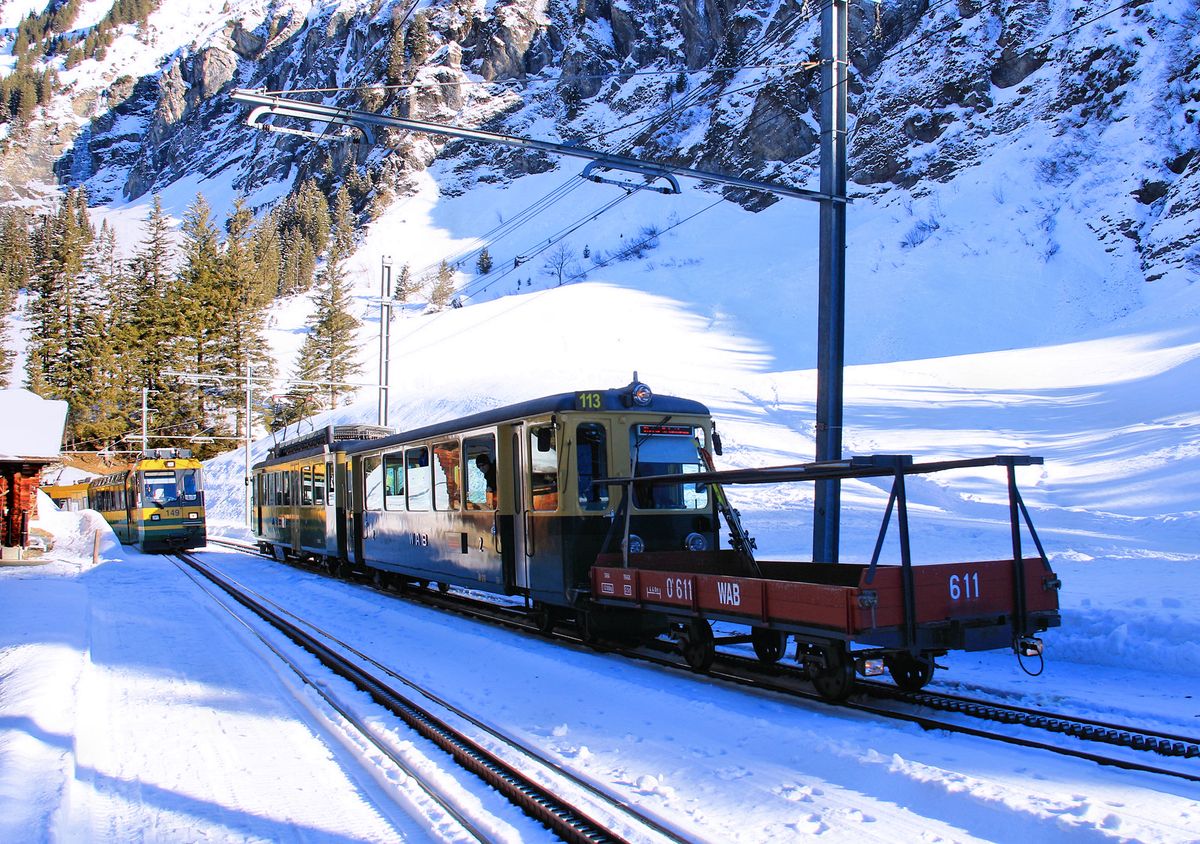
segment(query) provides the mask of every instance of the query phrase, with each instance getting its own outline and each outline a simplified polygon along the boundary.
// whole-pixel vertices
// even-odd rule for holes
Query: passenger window
[[[604,485],[593,485],[593,479],[608,477],[606,431],[603,425],[596,423],[581,423],[577,429],[577,456],[579,495],[579,502],[582,509],[589,510],[602,510],[608,507],[609,501],[608,487]]]
[[[458,441],[448,441],[433,445],[434,510],[442,511],[455,511],[460,509],[460,454]]]
[[[335,462],[334,464],[329,464],[328,471],[328,475],[326,479],[327,494],[327,498],[330,503],[333,503],[335,491],[335,477],[337,470],[337,466]]]
[[[313,501],[313,471],[311,466],[304,466],[301,471],[301,487],[300,506],[312,505]]]
[[[408,499],[408,510],[413,511],[426,511],[430,510],[431,494],[431,484],[429,466],[428,448],[423,447],[406,450],[405,456]]]
[[[402,454],[398,452],[393,454],[385,455],[383,459],[385,495],[384,502],[385,509],[392,511],[405,509],[404,463]]]
[[[313,467],[313,494],[314,504],[320,505],[324,505],[325,501],[325,468],[324,464],[320,464]]]
[[[494,435],[489,434],[464,439],[463,444],[465,472],[465,505],[467,509],[480,510],[496,510],[496,452]]]
[[[288,506],[292,505],[293,493],[293,487],[292,480],[294,479],[295,473],[289,470],[281,473],[281,481],[283,489],[283,505]]]
[[[382,510],[384,502],[383,483],[383,471],[380,456],[370,456],[363,459],[363,463],[365,494],[364,501],[366,510]]]
[[[530,429],[530,462],[532,501],[533,509],[539,511],[552,511],[558,509],[558,463],[554,429],[548,425]]]

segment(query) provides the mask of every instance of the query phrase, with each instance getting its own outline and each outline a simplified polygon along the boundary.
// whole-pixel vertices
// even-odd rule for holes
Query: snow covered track
[[[182,562],[318,658],[324,666],[367,693],[423,737],[451,755],[454,761],[492,786],[517,807],[568,842],[681,841],[686,840],[612,796],[557,767],[541,755],[449,705],[339,639],[240,586],[190,554],[180,554]],[[375,736],[373,729],[330,696],[320,683],[290,660],[288,665],[392,761],[412,777],[477,840],[491,840],[430,781],[418,774]],[[482,741],[450,722],[465,722],[488,736]],[[401,693],[393,684],[397,680],[427,703],[419,703],[412,694]]]
[[[908,693],[887,684],[860,680],[845,707],[890,719],[908,721],[928,730],[942,730],[983,738],[1129,770],[1200,782],[1200,738],[1010,704],[994,699],[981,699],[930,690]],[[708,676],[762,690],[771,691],[822,703],[827,702],[813,691],[801,667],[788,664],[764,665],[757,660],[718,650],[717,660]],[[503,606],[457,594],[416,589],[406,591],[405,597],[431,607],[489,623],[530,631],[530,625]],[[632,659],[647,661],[671,669],[693,671],[665,642],[662,649],[612,647],[614,652]],[[553,631],[554,637],[587,646],[568,625]],[[259,556],[258,550],[244,543],[217,539],[216,544]],[[1147,763],[1147,752],[1172,758],[1168,766]],[[985,729],[973,725],[982,720],[999,726]],[[1052,736],[1049,741],[1041,740],[1048,732]],[[379,589],[380,594],[391,595],[386,589]]]

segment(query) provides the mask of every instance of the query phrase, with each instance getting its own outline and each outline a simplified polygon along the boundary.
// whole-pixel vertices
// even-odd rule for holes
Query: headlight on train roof
[[[640,406],[645,407],[650,405],[653,398],[653,394],[651,388],[646,384],[642,382],[635,382],[632,386],[630,395],[634,404]]]
[[[628,552],[632,554],[639,554],[644,553],[645,549],[644,542],[640,536],[630,533],[628,540]]]
[[[685,539],[684,545],[686,550],[691,551],[707,551],[709,548],[709,543],[706,537],[701,534],[696,532],[691,532]]]

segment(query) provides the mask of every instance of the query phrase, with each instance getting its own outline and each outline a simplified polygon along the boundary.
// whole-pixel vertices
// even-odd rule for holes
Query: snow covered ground
[[[217,567],[469,710],[536,746],[561,764],[615,791],[694,840],[764,842],[818,837],[833,841],[1191,841],[1200,834],[1197,786],[1078,762],[761,694],[459,619],[354,586],[234,553],[211,554]],[[47,566],[4,570],[0,580],[0,772],[0,838],[6,841],[243,840],[466,840],[414,796],[403,775],[367,764],[335,716],[168,560],[122,549],[93,514],[45,512],[41,522],[57,539]],[[1025,677],[1007,653],[953,657],[937,681],[947,688],[999,690],[1027,702],[1195,735],[1200,726],[1195,668],[1147,664],[1142,655],[1162,657],[1195,638],[1194,622],[1175,631],[1151,627],[1149,617],[1169,615],[1168,589],[1158,590],[1162,606],[1130,596],[1125,568],[1065,562],[1064,580],[1103,586],[1086,599],[1068,588],[1063,631],[1051,634],[1048,670],[1040,679]],[[549,836],[460,773],[443,775],[493,841],[547,840]],[[413,762],[430,768],[438,756],[361,697],[354,705]],[[1169,582],[1167,566],[1142,567],[1142,583]],[[99,565],[91,565],[92,536],[103,534]]]
[[[1193,785],[1112,770],[763,696],[457,620],[269,563],[222,555],[226,569],[456,701],[534,742],[552,756],[647,807],[697,840],[757,842],[800,839],[1200,841],[1200,789]],[[0,571],[0,714],[0,836],[7,840],[386,840],[455,837],[441,818],[423,816],[399,778],[366,772],[334,721],[166,561],[121,550],[107,533],[98,567],[90,563],[95,517],[55,513],[43,506],[43,524],[57,539],[47,567]],[[1200,546],[1196,535],[1198,330],[1190,319],[1159,318],[1149,328],[1133,318],[1107,335],[1041,346],[855,366],[847,372],[848,452],[911,452],[923,457],[1021,452],[1043,455],[1047,464],[1020,472],[1024,492],[1063,586],[1063,628],[1047,633],[1047,672],[1034,680],[1021,672],[1011,654],[953,655],[935,681],[948,689],[999,691],[1036,705],[1200,735]],[[401,428],[558,390],[621,385],[634,369],[658,391],[697,397],[711,406],[726,440],[725,467],[811,459],[813,373],[770,370],[755,343],[706,319],[685,302],[612,284],[583,282],[434,315],[397,318],[391,422]],[[911,486],[914,550],[922,560],[1003,555],[1008,537],[999,473],[941,475]],[[809,543],[808,489],[737,493],[743,515],[767,556],[802,556]],[[242,452],[206,464],[213,533],[241,535]],[[886,498],[879,485],[846,484],[844,557],[868,557]],[[545,834],[460,782],[497,840],[539,840]],[[373,419],[375,398],[370,394],[313,422]],[[605,355],[590,354],[597,340],[566,314],[605,328]],[[270,446],[270,437],[255,443],[255,460]]]

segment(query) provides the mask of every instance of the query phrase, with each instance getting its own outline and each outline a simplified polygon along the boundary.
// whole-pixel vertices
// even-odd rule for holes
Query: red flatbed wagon
[[[798,641],[797,658],[805,663],[820,693],[835,698],[848,694],[855,672],[872,673],[884,663],[902,688],[920,688],[932,675],[934,658],[952,650],[978,651],[1010,646],[1025,655],[1041,654],[1041,643],[1033,636],[1060,623],[1058,608],[1059,579],[1053,573],[1015,484],[1015,466],[1039,464],[1040,458],[1013,456],[916,464],[907,456],[886,455],[839,462],[686,475],[688,482],[729,485],[890,476],[894,482],[871,564],[792,563],[754,560],[749,542],[740,550],[601,554],[591,572],[592,599],[598,605],[664,612],[675,621],[685,656],[693,667],[704,671],[712,661],[715,641],[708,623],[714,620],[750,625],[750,637],[733,637],[733,641],[751,641],[761,659],[772,661],[781,657],[789,636]],[[1008,559],[914,565],[909,545],[907,503],[904,480],[909,475],[988,465],[1007,467],[1013,555]],[[899,523],[900,563],[880,565],[879,558],[894,509]],[[609,481],[625,483],[679,482],[679,475]],[[1022,554],[1022,523],[1027,529],[1039,555]]]

